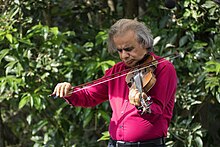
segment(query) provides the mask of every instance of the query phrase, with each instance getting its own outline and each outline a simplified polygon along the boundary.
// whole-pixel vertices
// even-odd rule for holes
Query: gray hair
[[[147,51],[152,51],[153,47],[153,35],[152,35],[150,30],[144,23],[136,21],[137,20],[127,19],[121,19],[111,26],[111,27],[108,34],[108,50],[111,54],[112,53],[116,51],[116,48],[113,39],[114,36],[122,34],[128,31],[129,30],[134,31],[136,35],[138,43],[142,45],[145,48],[149,50]]]

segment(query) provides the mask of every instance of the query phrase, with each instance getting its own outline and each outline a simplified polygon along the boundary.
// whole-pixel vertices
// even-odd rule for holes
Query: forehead
[[[116,46],[118,46],[123,45],[123,46],[136,43],[136,35],[134,31],[130,30],[120,33],[119,33],[115,35],[114,34],[113,40]]]

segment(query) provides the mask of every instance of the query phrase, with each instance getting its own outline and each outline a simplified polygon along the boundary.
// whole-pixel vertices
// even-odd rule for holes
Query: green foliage
[[[110,56],[107,52],[106,46],[107,32],[109,27],[122,12],[122,4],[118,2],[118,12],[111,12],[106,1],[95,2],[91,1],[54,1],[50,0],[44,1],[39,0],[31,1],[21,0],[17,1],[1,1],[0,30],[0,116],[4,125],[4,144],[8,146],[12,145],[21,146],[97,146],[97,140],[100,146],[105,146],[109,137],[107,130],[111,115],[111,111],[108,101],[96,107],[86,109],[70,106],[62,99],[53,99],[48,97],[55,85],[60,82],[67,81],[74,85],[78,85],[101,77],[106,69],[114,65],[119,60]],[[210,0],[186,0],[178,1],[177,8],[170,10],[163,7],[161,1],[147,1],[146,15],[138,17],[150,27],[155,38],[155,46],[154,50],[157,54],[162,56],[177,52],[182,55],[182,58],[170,58],[176,68],[179,81],[173,119],[170,126],[167,141],[168,146],[188,147],[215,146],[220,144],[219,136],[220,102],[220,34],[220,9],[218,4]]]
[[[219,86],[220,80],[220,63],[215,61],[211,61],[213,60],[206,62],[205,69],[204,67],[205,79],[205,88],[207,92],[211,92],[211,93],[215,98],[216,96],[216,100],[220,103],[220,84]]]
[[[219,27],[216,27],[220,20],[219,17],[219,6],[215,3],[211,1],[204,1],[188,0],[179,3],[182,7],[181,11],[182,16],[177,13],[172,14],[179,17],[173,20],[176,25],[172,27],[179,34],[175,36],[175,41],[171,40],[167,40],[164,42],[174,42],[172,46],[176,47],[183,56],[183,58],[178,60],[173,61],[176,67],[179,79],[179,87],[177,93],[177,97],[176,106],[174,112],[174,118],[169,132],[170,146],[207,146],[220,144],[218,139],[214,142],[208,139],[209,134],[212,138],[216,138],[218,134],[213,132],[209,126],[211,124],[217,128],[215,132],[219,132],[219,125],[213,124],[212,120],[218,122],[219,118],[218,114],[214,114],[210,107],[219,107],[219,88],[220,78],[218,68],[219,63],[220,51],[218,44],[219,37]],[[204,111],[206,111],[206,115],[204,115]]]
[[[192,0],[187,0],[183,1],[179,1],[176,9],[174,9],[169,12],[161,16],[164,12],[162,10],[152,13],[156,16],[151,18],[147,17],[142,19],[152,28],[155,38],[156,45],[154,51],[162,56],[176,51],[183,57],[179,59],[170,59],[174,64],[176,68],[179,80],[176,98],[176,103],[174,111],[174,117],[170,127],[167,142],[167,146],[196,146],[215,146],[219,144],[219,134],[220,126],[215,123],[219,121],[218,109],[219,105],[219,85],[220,81],[219,70],[218,68],[220,59],[219,36],[219,25],[220,19],[219,14],[219,5],[218,5],[212,1]],[[156,18],[160,15],[160,19]],[[165,16],[168,14],[170,17]],[[215,140],[213,143],[212,139]]]
[[[39,2],[30,2],[20,1],[19,4],[11,3],[11,7],[7,7],[8,10],[1,17],[0,44],[1,44],[0,59],[1,63],[0,80],[0,91],[1,117],[3,118],[4,124],[8,126],[18,140],[13,143],[21,146],[25,145],[32,146],[48,146],[52,145],[59,146],[69,146],[74,145],[85,146],[96,143],[98,137],[94,136],[96,139],[90,140],[94,133],[100,134],[97,126],[104,128],[110,120],[108,111],[110,107],[105,103],[99,106],[101,110],[96,108],[86,109],[82,109],[70,107],[62,100],[54,100],[48,97],[55,85],[59,82],[68,81],[76,85],[92,80],[101,76],[106,69],[116,63],[107,56],[105,47],[106,31],[101,31],[90,41],[84,43],[84,41],[77,43],[76,35],[75,31],[69,31],[61,32],[58,27],[51,27],[25,19],[20,23],[17,18],[23,18],[24,15],[29,15],[29,13],[22,10],[24,4],[26,10],[36,10],[31,4],[37,4],[39,10],[32,16],[26,16],[26,18],[31,17],[38,17],[35,15],[44,11],[45,7]],[[12,143],[11,139],[4,141],[8,145]],[[85,136],[85,142],[80,141],[81,136]],[[15,117],[19,117],[17,122]],[[98,124],[103,121],[102,125]],[[94,49],[97,52],[94,54]],[[97,56],[102,53],[102,56]]]
[[[102,133],[103,136],[99,139],[98,140],[98,141],[109,140],[110,138],[110,136],[109,131],[106,131]]]

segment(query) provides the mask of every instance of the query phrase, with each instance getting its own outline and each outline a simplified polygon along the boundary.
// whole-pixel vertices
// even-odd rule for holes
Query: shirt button
[[[118,127],[123,128],[122,124],[121,126]]]
[[[121,114],[124,114],[124,111],[121,111]]]

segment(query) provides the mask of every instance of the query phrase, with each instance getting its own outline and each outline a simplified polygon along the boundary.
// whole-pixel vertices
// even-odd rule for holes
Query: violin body
[[[130,89],[139,89],[137,90],[141,93],[144,92],[145,94],[155,85],[156,81],[156,79],[154,73],[153,73],[156,68],[158,63],[153,56],[149,55],[147,59],[143,65],[144,65],[143,67],[138,69],[134,69],[134,70],[129,72],[126,77],[126,82]],[[136,108],[139,110],[141,110],[142,113],[141,114],[147,113],[151,113],[150,105],[152,104],[151,99],[151,98],[149,95],[146,99],[142,98],[141,94],[139,98],[140,98],[140,100],[141,106]],[[148,64],[149,63],[151,64]]]

